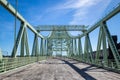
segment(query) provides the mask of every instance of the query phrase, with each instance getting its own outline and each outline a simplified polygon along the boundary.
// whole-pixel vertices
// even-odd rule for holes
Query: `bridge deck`
[[[119,74],[112,72],[102,69],[86,64],[82,63],[80,63],[76,61],[69,59],[62,60],[58,59],[48,59],[47,61],[43,61],[38,63],[34,63],[21,69],[22,70],[17,70],[16,72],[16,70],[13,72],[8,72],[5,74],[0,75],[0,80],[97,80],[95,79],[100,80],[120,80],[120,74]]]

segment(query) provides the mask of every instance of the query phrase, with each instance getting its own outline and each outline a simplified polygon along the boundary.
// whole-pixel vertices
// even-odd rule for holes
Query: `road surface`
[[[23,68],[5,73],[6,74],[1,74],[0,76],[0,80],[120,80],[120,74],[119,74],[112,72],[102,69],[86,64],[82,63],[80,63],[77,61],[70,59],[64,59],[66,60],[62,59],[63,60],[59,59],[49,59],[45,60],[41,62],[37,62],[29,65]]]

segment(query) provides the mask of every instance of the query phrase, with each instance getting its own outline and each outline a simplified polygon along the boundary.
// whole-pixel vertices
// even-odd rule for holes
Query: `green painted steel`
[[[26,24],[26,28],[27,27],[32,31],[34,31],[32,32],[36,34],[40,37],[43,38],[43,36],[36,31],[33,26],[28,23],[22,16],[22,14],[21,16],[19,12],[16,12],[15,8],[6,0],[0,0],[0,4],[5,8],[12,14],[18,18],[16,19],[18,19],[22,22]],[[16,15],[16,13],[17,13],[17,14]]]
[[[2,57],[3,59],[1,48],[0,50],[0,62],[2,61]]]
[[[38,56],[40,54],[39,49],[38,38],[39,37],[35,34],[33,46],[32,51],[32,56]]]
[[[86,37],[87,43],[86,41],[87,45],[87,49],[88,59],[89,63],[94,63],[93,58],[92,52],[93,54],[93,52],[90,40],[89,35],[86,35]]]
[[[24,24],[22,21],[20,29],[18,33],[18,35],[16,41],[14,45],[14,47],[12,51],[12,55],[10,56],[15,57],[16,57],[16,53],[19,45],[20,43],[20,41],[23,35],[25,26],[25,22]]]
[[[44,57],[46,56],[41,56],[43,57],[20,57],[14,58],[4,57],[2,60],[2,62],[0,62],[0,73],[14,69],[19,67],[27,65],[31,63],[37,62],[43,60],[47,59]]]
[[[107,26],[106,21],[115,15],[120,12],[120,5],[117,7],[111,12],[106,16],[90,28],[88,30],[87,27],[83,25],[47,25],[37,26],[35,30],[17,11],[17,15],[15,14],[16,12],[14,8],[6,1],[8,0],[0,0],[0,4],[4,7],[11,13],[19,19],[21,23],[19,31],[15,42],[13,48],[11,56],[14,58],[2,59],[2,54],[0,50],[0,65],[1,71],[4,71],[18,67],[32,62],[39,61],[40,56],[54,56],[56,52],[56,56],[62,56],[66,53],[69,58],[73,58],[81,61],[84,62],[100,66],[105,67],[111,67],[111,68],[120,69],[120,56],[114,42],[108,29],[109,26]],[[97,44],[96,51],[93,51],[92,46],[91,40],[90,39],[89,34],[97,28],[99,28],[99,32]],[[30,55],[30,51],[28,41],[27,28],[29,28],[34,34],[34,38],[32,52]],[[107,45],[110,45],[110,50],[111,48],[115,60],[114,62],[108,63],[108,49]],[[72,35],[68,32],[71,31],[81,31],[82,33],[81,35],[75,36]],[[40,35],[42,34],[38,33],[42,31],[51,31],[50,35],[46,36]],[[17,57],[17,53],[19,45],[20,47],[20,56],[22,57]],[[84,46],[82,46],[82,42],[81,39],[82,39],[85,38],[84,41]],[[103,55],[103,59],[100,59],[101,55]],[[21,59],[22,59],[22,61],[18,60]],[[110,66],[112,65],[112,67]],[[15,58],[16,57],[18,58]]]
[[[108,42],[112,51],[114,57],[118,68],[120,68],[120,56],[114,42],[109,31],[105,22],[103,23],[101,24],[103,24],[103,28],[105,32],[108,39]]]
[[[107,40],[105,32],[103,27],[105,26],[101,25],[102,31],[102,39],[103,51],[103,55],[104,63],[103,61],[104,66],[108,66],[108,61],[107,57],[108,55],[107,48],[107,44],[106,40]]]
[[[78,49],[79,53],[78,51],[79,55],[79,56],[82,62],[82,57],[83,51],[82,47],[81,38],[79,38],[78,41]]]
[[[43,39],[41,38],[40,50],[40,56],[43,56]]]
[[[35,27],[37,31],[82,31],[83,32],[87,30],[87,26],[83,25],[40,25],[36,27]]]

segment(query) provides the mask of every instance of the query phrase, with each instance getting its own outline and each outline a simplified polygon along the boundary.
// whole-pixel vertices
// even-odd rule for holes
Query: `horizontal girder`
[[[35,27],[37,31],[86,31],[87,30],[87,26],[83,25],[40,25]]]

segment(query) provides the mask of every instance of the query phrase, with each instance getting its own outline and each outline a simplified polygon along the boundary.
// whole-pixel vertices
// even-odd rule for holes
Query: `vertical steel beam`
[[[11,57],[16,57],[16,54],[18,47],[19,44],[23,34],[25,26],[25,23],[23,22],[21,22],[21,26],[17,36],[17,38],[12,51]]]
[[[76,39],[74,39],[74,52],[76,56],[77,54],[77,48]]]
[[[73,38],[72,40],[72,52],[71,56],[74,56],[74,49]]]
[[[71,57],[73,53],[73,39],[71,39],[70,52],[71,50],[70,55]]]
[[[82,49],[81,38],[79,38],[78,41],[78,49],[80,58],[82,61],[83,50]]]
[[[28,41],[28,37],[26,27],[25,30],[25,42],[26,54],[27,57],[30,56],[29,48]]]
[[[93,63],[93,60],[92,51],[93,53],[92,48],[89,36],[90,35],[86,34],[85,39],[85,44],[84,48],[85,46],[84,51],[84,57],[86,62]]]
[[[40,45],[39,43],[40,47],[40,57],[41,55],[41,37],[40,40]]]
[[[43,44],[42,46],[43,42],[43,39],[41,37],[40,48],[40,55],[43,56]]]
[[[45,56],[45,39],[43,39],[42,47],[43,51],[43,56]]]
[[[120,56],[118,52],[114,42],[109,31],[107,27],[106,22],[104,22],[102,23],[104,31],[106,34],[108,41],[109,44],[111,49],[116,62],[118,68],[120,68]]]
[[[70,55],[68,55],[70,58],[73,51],[72,44],[72,39],[70,39],[70,43],[68,43],[68,54]]]
[[[35,56],[35,51],[36,39],[36,35],[34,35],[34,40],[32,50],[32,56]]]
[[[95,55],[95,62],[98,66],[100,52],[101,45],[102,37],[102,28],[100,27],[98,39],[97,48]]]
[[[3,57],[2,54],[1,47],[0,49],[0,62],[1,62]]]
[[[38,35],[36,33],[37,38],[36,36],[36,44],[35,55],[38,56],[39,56],[39,46],[38,39]]]
[[[21,47],[20,56],[23,57],[25,56],[25,51],[26,51],[26,56],[29,56],[29,51],[28,38],[26,28],[25,26],[25,29],[24,29],[21,41]],[[25,50],[25,49],[26,49],[26,50]]]
[[[84,59],[86,63],[88,60],[88,45],[87,38],[87,34],[85,37],[84,50]]]
[[[107,58],[108,54],[107,49],[106,36],[105,32],[103,28],[104,26],[102,24],[100,25],[102,29],[102,39],[103,51],[103,62],[104,66],[107,66],[108,64],[108,58],[107,60],[108,56]]]
[[[48,54],[48,39],[46,39],[46,57]]]
[[[25,29],[24,29],[22,37],[21,42],[20,55],[22,57],[24,57],[25,47],[24,48],[25,40]]]
[[[74,57],[76,54],[76,41],[74,37],[73,39],[73,51]]]
[[[45,38],[45,42],[44,46],[45,44],[44,48],[45,52],[45,57],[47,54],[47,40]]]
[[[79,46],[78,43],[79,43],[77,37],[76,40],[76,52],[79,57],[79,53],[78,46]]]
[[[87,38],[88,42],[87,40],[88,44],[88,50],[90,62],[93,63],[94,62],[93,60],[93,56],[92,52],[93,54],[92,46],[90,40],[89,35],[87,35]]]
[[[62,37],[61,39],[61,57],[62,55]]]
[[[98,64],[99,59],[99,55],[101,46],[102,34],[101,30],[102,31],[101,27],[100,26],[99,34],[98,38],[97,47],[96,53],[94,53],[95,61],[96,64]]]
[[[38,56],[39,52],[38,40],[38,36],[39,35],[35,34],[33,46],[32,52],[32,56]]]

